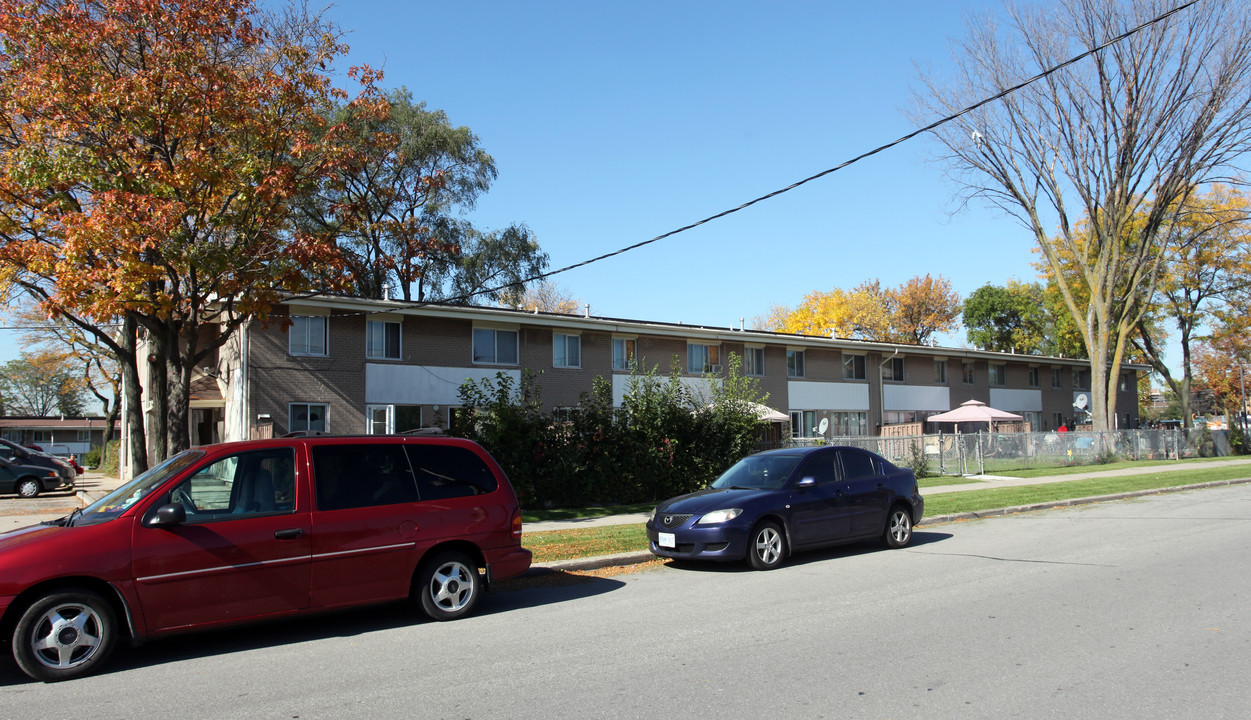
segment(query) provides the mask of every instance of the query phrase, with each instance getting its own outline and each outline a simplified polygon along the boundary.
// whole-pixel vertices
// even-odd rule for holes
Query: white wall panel
[[[515,388],[520,381],[520,370],[501,370],[494,368],[467,368],[420,366],[389,364],[366,364],[366,402],[374,404],[425,404],[456,405],[460,403],[458,391],[461,385],[467,380],[489,379],[493,384],[497,374],[502,372],[513,380]]]

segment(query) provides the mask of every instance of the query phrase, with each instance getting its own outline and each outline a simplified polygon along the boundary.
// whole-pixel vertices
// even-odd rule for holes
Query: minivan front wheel
[[[416,590],[419,594],[422,610],[431,618],[437,621],[454,620],[472,612],[482,594],[482,585],[476,562],[463,553],[454,551],[440,554],[425,564],[419,574]]]
[[[20,668],[31,677],[46,682],[55,682],[76,678],[92,672],[110,654],[116,639],[116,616],[108,601],[95,592],[79,589],[70,589],[45,595],[30,605],[17,622],[12,639],[13,655]]]

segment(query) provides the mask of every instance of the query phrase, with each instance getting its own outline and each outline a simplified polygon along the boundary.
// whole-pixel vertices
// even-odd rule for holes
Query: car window
[[[191,523],[277,513],[288,513],[294,510],[295,463],[293,448],[277,448],[238,454],[220,459],[203,468],[174,488],[170,494],[170,502],[182,505],[187,514],[187,522]]]
[[[857,478],[874,476],[879,474],[878,468],[872,457],[866,453],[855,450],[845,449],[840,451],[845,479],[851,480]]]
[[[718,477],[709,487],[716,488],[730,488],[735,487],[769,489],[780,489],[786,482],[794,469],[802,458],[800,454],[784,453],[766,453],[745,457]]]
[[[413,479],[413,473],[402,445],[394,444],[362,444],[358,445],[319,445],[312,449],[317,506],[321,511],[386,505],[413,502],[418,499],[417,489]]]
[[[819,485],[836,481],[838,476],[835,468],[836,456],[831,452],[818,452],[805,460],[798,477],[802,479],[812,477]]]
[[[485,462],[475,453],[467,448],[445,445],[415,445],[408,447],[408,452],[415,470],[419,497],[423,501],[469,496],[493,492],[497,487],[497,479]]]

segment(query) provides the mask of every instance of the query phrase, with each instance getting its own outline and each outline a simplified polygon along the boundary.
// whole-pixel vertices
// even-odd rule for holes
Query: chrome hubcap
[[[782,541],[780,533],[771,527],[762,529],[756,537],[755,550],[759,559],[766,564],[773,564],[781,558]]]
[[[901,511],[897,511],[892,515],[890,531],[895,541],[899,543],[905,542],[909,539],[911,532],[911,528],[910,519],[907,514]]]
[[[443,610],[449,612],[454,612],[465,607],[472,598],[474,584],[474,580],[471,574],[477,571],[457,562],[449,562],[439,567],[434,573],[428,590],[434,602]]]
[[[88,660],[100,645],[102,630],[100,617],[90,608],[79,604],[71,603],[58,606],[47,611],[36,624],[31,641],[35,657],[45,666],[59,669],[72,668]]]

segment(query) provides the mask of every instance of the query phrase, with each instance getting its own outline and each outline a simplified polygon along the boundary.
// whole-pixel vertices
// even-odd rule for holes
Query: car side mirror
[[[808,476],[801,479],[798,484],[798,488],[808,488],[817,485],[815,477]]]
[[[154,527],[171,527],[185,523],[187,518],[185,509],[181,504],[175,503],[168,503],[157,508],[155,516],[149,524]]]

